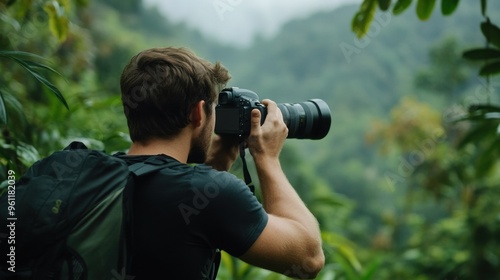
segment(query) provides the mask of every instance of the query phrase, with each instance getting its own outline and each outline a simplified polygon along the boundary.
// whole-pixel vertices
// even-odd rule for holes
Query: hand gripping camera
[[[237,87],[223,89],[219,94],[218,103],[215,110],[216,116],[215,133],[222,135],[236,135],[240,137],[244,137],[250,135],[251,120],[251,110],[258,109],[261,113],[261,125],[264,121],[267,114],[267,110],[266,106],[260,103],[258,95],[254,92],[246,89],[241,89]],[[283,116],[284,121],[288,128],[289,132],[287,138],[302,139],[322,139],[328,134],[331,123],[331,113],[327,103],[320,99],[311,99],[307,101],[298,103],[281,103],[277,104]]]

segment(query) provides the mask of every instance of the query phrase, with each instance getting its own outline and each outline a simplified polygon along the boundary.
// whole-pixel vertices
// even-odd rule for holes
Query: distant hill
[[[132,9],[126,14],[104,7],[96,3],[94,9],[95,18],[94,33],[98,43],[97,67],[99,78],[116,88],[121,69],[131,55],[144,48],[170,45],[187,46],[211,61],[220,61],[228,67],[233,77],[229,85],[255,90],[262,98],[271,98],[279,102],[298,102],[313,98],[322,98],[330,105],[333,120],[330,134],[321,141],[293,140],[286,141],[290,147],[299,151],[304,165],[311,167],[335,190],[342,193],[359,202],[375,199],[377,181],[383,181],[381,174],[388,168],[394,168],[386,159],[379,156],[375,147],[367,146],[364,141],[365,135],[375,119],[386,118],[390,110],[403,96],[413,95],[415,91],[414,80],[415,74],[429,63],[428,54],[430,48],[450,37],[455,38],[464,49],[484,45],[484,40],[480,32],[479,25],[482,20],[478,1],[461,1],[459,8],[451,17],[445,17],[440,14],[438,7],[429,21],[423,22],[416,18],[414,6],[399,16],[377,13],[371,30],[365,38],[357,39],[350,28],[352,16],[358,10],[358,5],[343,6],[335,10],[317,13],[307,18],[294,20],[286,24],[275,37],[268,39],[258,39],[250,48],[240,49],[218,43],[181,24],[173,24],[163,17],[154,9]],[[500,19],[500,2],[489,1],[489,12],[493,20]]]
[[[446,17],[441,15],[437,6],[430,20],[423,22],[417,19],[414,6],[398,17],[378,12],[370,33],[364,39],[357,39],[350,28],[351,19],[358,7],[354,5],[345,6],[332,11],[317,13],[308,18],[291,21],[283,27],[276,37],[266,40],[261,39],[248,49],[232,52],[226,57],[223,52],[208,56],[213,60],[220,60],[227,66],[234,77],[230,84],[254,90],[263,98],[272,98],[279,102],[298,102],[313,98],[322,98],[331,106],[333,119],[330,135],[318,142],[302,140],[289,142],[297,149],[303,150],[304,161],[314,166],[335,190],[347,194],[352,198],[366,195],[370,200],[370,191],[373,192],[373,176],[366,176],[367,171],[380,175],[387,164],[378,154],[375,147],[366,146],[364,138],[374,119],[387,117],[388,112],[403,96],[415,94],[414,80],[415,74],[429,63],[428,55],[429,49],[450,37],[455,38],[463,49],[484,46],[484,39],[480,32],[479,25],[483,20],[478,1],[461,1],[459,8],[453,15]],[[500,19],[500,3],[489,1],[488,11],[493,20]]]

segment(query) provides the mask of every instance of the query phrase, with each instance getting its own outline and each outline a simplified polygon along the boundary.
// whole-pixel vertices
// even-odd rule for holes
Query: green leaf
[[[5,103],[5,107],[9,110],[9,121],[14,122],[15,122],[16,127],[21,128],[26,126],[28,122],[26,118],[24,109],[22,105],[17,98],[13,96],[10,92],[3,91],[3,99]]]
[[[19,160],[26,166],[30,166],[35,163],[35,162],[41,158],[40,155],[35,147],[26,143],[20,142],[16,147],[16,153],[18,157]]]
[[[500,50],[488,48],[482,48],[478,49],[475,49],[469,50],[463,53],[463,58],[469,59],[472,60],[478,60],[493,59],[500,58]]]
[[[45,78],[39,74],[35,72],[32,72],[32,75],[39,81],[49,89],[59,100],[68,110],[69,108],[69,107],[67,103],[62,94],[57,87],[50,82]]]
[[[458,5],[459,1],[460,0],[442,0],[441,3],[441,10],[443,15],[449,15],[453,13],[456,9]]]
[[[486,16],[487,4],[487,0],[481,0],[481,12],[483,16]]]
[[[374,275],[376,271],[380,265],[380,261],[378,260],[374,260],[376,261],[371,262],[368,267],[364,272],[362,277],[361,280],[370,280],[375,279],[374,276]]]
[[[469,113],[483,113],[496,112],[500,112],[500,106],[498,106],[487,104],[472,104],[474,105],[470,105],[468,109]]]
[[[322,231],[321,234],[324,244],[332,247],[336,249],[341,257],[345,258],[348,262],[348,264],[358,272],[362,270],[361,264],[356,255],[356,251],[352,242],[343,236],[339,234],[331,232]]]
[[[53,35],[58,38],[60,42],[65,41],[67,37],[69,26],[69,21],[66,15],[65,16],[64,8],[60,6],[57,1],[51,1],[44,6],[44,10],[45,10],[49,18],[49,28]]]
[[[12,51],[0,50],[0,57],[5,57],[9,58],[13,56],[16,57],[28,57],[43,60],[47,60],[43,57],[32,53],[20,51]]]
[[[46,65],[31,61],[25,61],[27,65],[28,65],[33,69],[40,69],[47,70],[56,74],[60,76],[63,76],[60,73],[51,67]]]
[[[351,25],[353,31],[357,36],[359,38],[363,37],[366,34],[375,14],[377,4],[377,0],[364,0],[361,5],[360,9],[354,16]]]
[[[39,57],[36,55],[23,52],[19,53],[20,52],[0,52],[0,56],[8,57],[13,60],[19,64],[24,68],[34,77],[51,91],[69,111],[69,107],[67,103],[62,94],[57,87],[50,82],[35,69],[39,68],[43,69],[60,74],[50,67],[36,62],[30,61],[25,60],[18,57],[19,56]],[[20,55],[14,55],[18,53]]]
[[[346,276],[347,277],[343,279],[355,280],[359,279],[358,273],[357,272],[351,265],[345,256],[341,254],[340,255],[336,254],[335,256],[334,254],[334,261],[335,263],[339,263],[341,268]]]
[[[479,74],[482,76],[486,76],[500,74],[500,61],[495,61],[497,62],[490,63],[486,65],[481,68]]]
[[[378,0],[378,4],[380,9],[383,11],[387,11],[390,6],[391,2],[391,0]]]
[[[13,57],[19,57],[17,58],[23,57],[36,59],[41,60],[48,61],[47,59],[39,55],[27,52],[19,51],[0,51],[0,57],[4,57],[8,58],[13,59]],[[50,71],[60,76],[62,76],[59,72],[52,68],[44,64],[39,63],[34,61],[23,59],[22,59],[26,64],[33,68],[38,68]]]
[[[398,15],[402,13],[404,11],[411,5],[412,1],[413,0],[398,0],[395,5],[393,9],[393,11],[394,15]]]
[[[483,114],[480,119],[475,119],[479,122],[476,122],[477,125],[473,126],[461,140],[458,144],[458,149],[464,148],[467,144],[472,143],[479,143],[487,139],[492,137],[496,132],[496,127],[494,123],[490,121],[486,121]]]
[[[487,41],[500,48],[500,28],[490,22],[489,17],[486,22],[481,23],[481,30]]]
[[[436,0],[418,0],[417,5],[417,15],[420,20],[425,20],[429,19],[431,15],[435,5]]]
[[[0,89],[0,124],[7,124],[8,119],[7,118],[7,112],[4,99],[3,96],[3,90]]]
[[[475,166],[476,176],[480,178],[488,175],[488,174],[496,164],[500,150],[500,143],[498,139],[494,139],[496,140],[492,141],[488,148],[481,153],[477,159]]]

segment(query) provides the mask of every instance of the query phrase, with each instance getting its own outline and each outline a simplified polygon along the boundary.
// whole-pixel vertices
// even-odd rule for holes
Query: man
[[[298,278],[314,278],[324,265],[324,259],[319,228],[316,220],[293,189],[280,167],[279,156],[288,132],[280,111],[272,100],[263,100],[269,113],[261,127],[259,110],[251,111],[251,132],[245,142],[254,159],[262,191],[263,206],[257,201],[243,181],[227,172],[238,156],[238,141],[213,136],[215,121],[215,108],[218,94],[230,78],[227,70],[217,62],[215,66],[184,48],[157,48],[144,51],[133,57],[122,73],[121,88],[123,105],[133,143],[124,159],[130,164],[140,161],[162,162],[167,165],[164,169],[142,180],[135,195],[131,274],[138,279],[214,279],[219,263],[219,250],[223,250],[250,264]],[[193,165],[187,163],[205,163]]]

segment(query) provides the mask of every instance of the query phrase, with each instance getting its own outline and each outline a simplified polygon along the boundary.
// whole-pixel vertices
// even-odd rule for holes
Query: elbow
[[[284,275],[298,279],[313,279],[317,277],[317,276],[323,268],[325,263],[325,259],[324,254],[321,247],[316,254],[313,254],[302,259],[300,264],[292,265],[291,269],[285,272]]]
[[[308,272],[308,277],[304,279],[314,279],[320,272],[323,268],[325,264],[325,256],[322,248],[322,244],[321,241],[317,241],[319,242],[315,242],[314,246],[310,249],[311,254],[309,255],[308,259],[305,264],[305,268]]]
[[[309,274],[307,279],[314,279],[320,272],[323,268],[325,263],[325,257],[323,252],[321,248],[318,253],[313,257],[309,260],[308,267],[307,266],[308,272]]]

